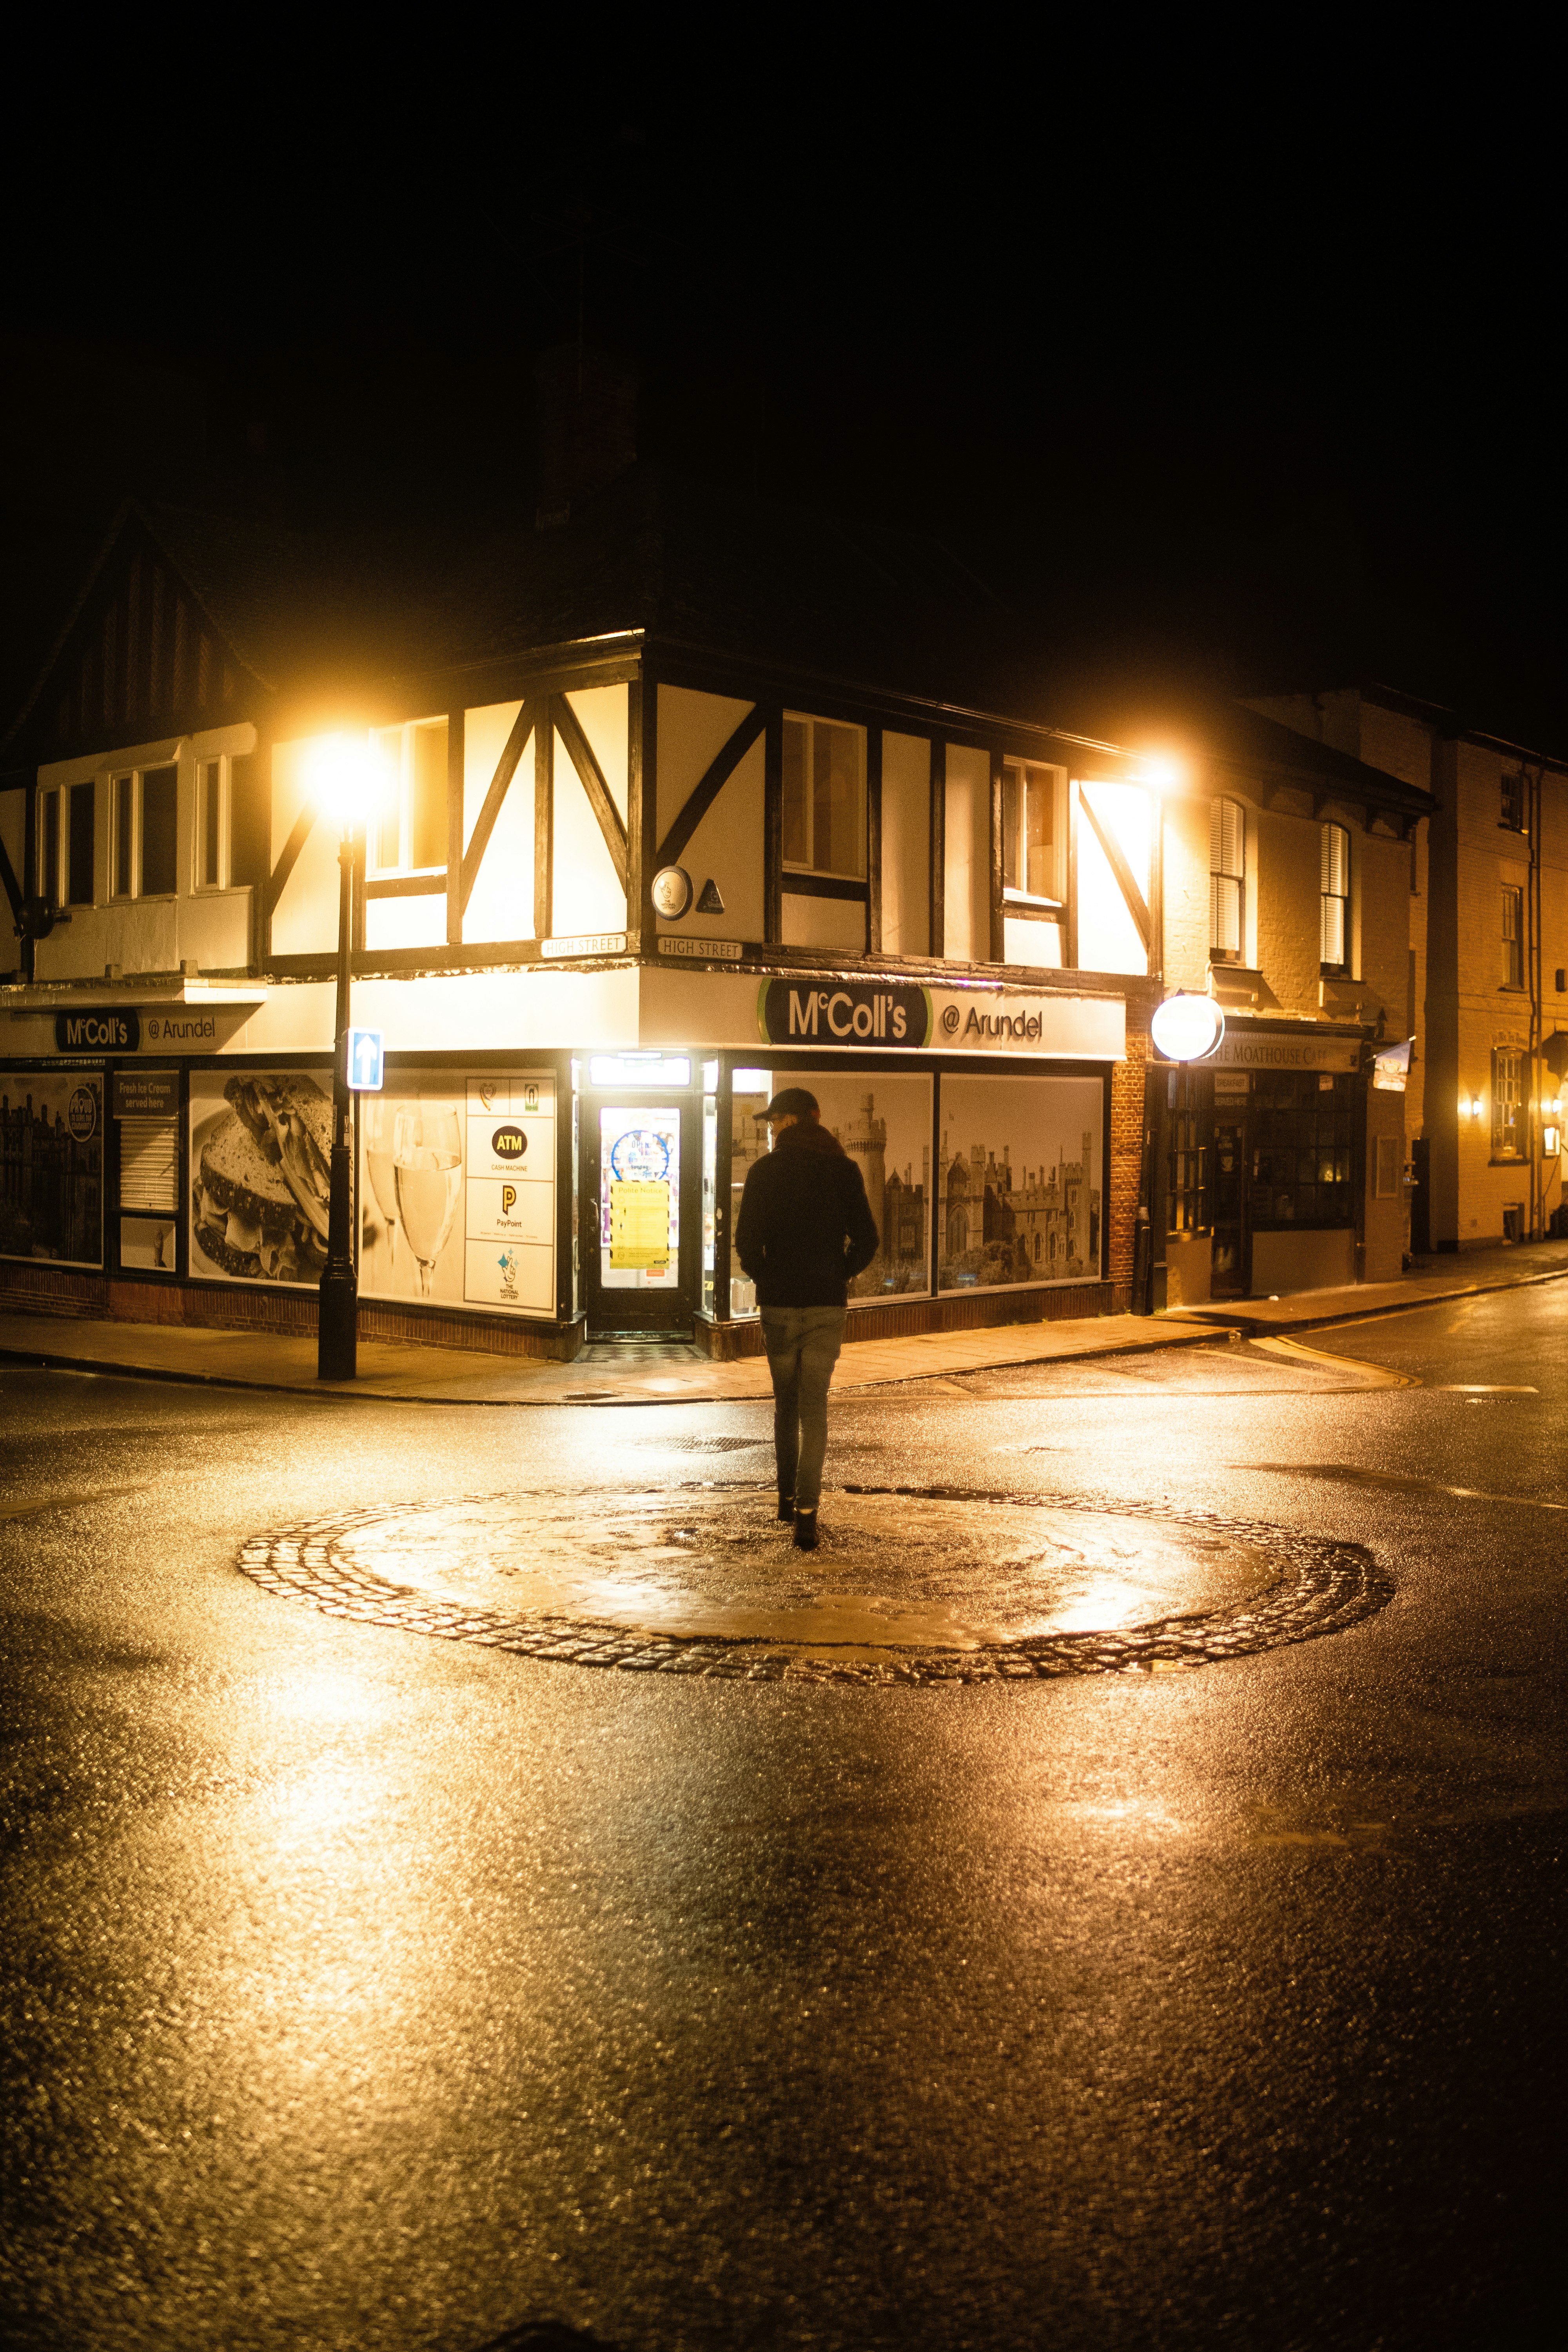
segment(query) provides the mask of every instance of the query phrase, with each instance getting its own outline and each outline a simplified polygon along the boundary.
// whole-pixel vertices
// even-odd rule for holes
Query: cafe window
[[[1066,772],[1049,766],[1009,761],[1004,766],[1002,794],[1002,853],[1004,890],[1011,896],[1059,902],[1062,897],[1060,856],[1064,829],[1062,816]]]
[[[1342,974],[1346,971],[1350,887],[1350,835],[1344,826],[1331,822],[1321,824],[1321,970],[1325,974]]]
[[[1200,1118],[1197,1097],[1202,1081],[1193,1071],[1173,1069],[1167,1073],[1167,1232],[1174,1236],[1194,1235],[1209,1230],[1207,1194],[1207,1150],[1200,1139]]]
[[[1507,989],[1522,989],[1524,982],[1523,886],[1504,886],[1502,889],[1501,930],[1501,986]]]
[[[443,717],[374,730],[372,740],[382,772],[382,805],[368,845],[371,869],[383,872],[444,869],[447,862],[447,719]]]
[[[50,904],[65,907],[94,903],[94,784],[89,781],[75,785],[45,789],[39,799],[38,892]]]
[[[1491,1151],[1494,1158],[1518,1158],[1523,1156],[1523,1130],[1521,1092],[1523,1053],[1520,1048],[1497,1048],[1491,1054]]]
[[[1257,1073],[1250,1118],[1251,1172],[1250,1204],[1253,1226],[1272,1228],[1346,1226],[1352,1223],[1352,1079],[1348,1074]]]
[[[121,898],[174,895],[176,888],[177,769],[171,765],[119,774],[110,778],[110,896]]]
[[[861,730],[830,721],[790,715],[783,722],[783,859],[786,867],[859,880],[865,877],[864,739]]]
[[[1238,961],[1242,961],[1245,916],[1245,810],[1239,803],[1226,798],[1215,798],[1210,804],[1210,953],[1214,959]]]

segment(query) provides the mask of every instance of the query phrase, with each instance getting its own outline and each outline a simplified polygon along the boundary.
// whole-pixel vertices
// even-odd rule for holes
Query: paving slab
[[[1568,1273],[1568,1241],[1423,1259],[1398,1280],[1382,1284],[1362,1284],[1289,1294],[1276,1298],[1216,1301],[1205,1305],[1170,1309],[1160,1320],[1232,1328],[1248,1334],[1284,1334],[1416,1308],[1435,1303],[1559,1279]]]

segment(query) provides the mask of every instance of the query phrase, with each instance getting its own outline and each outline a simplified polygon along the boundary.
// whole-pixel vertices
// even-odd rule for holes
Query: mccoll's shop
[[[1125,1301],[1112,1286],[1113,1093],[1126,1086],[1125,1002],[1120,994],[979,982],[934,988],[865,972],[697,970],[584,958],[582,967],[361,982],[353,1017],[385,1037],[384,1087],[356,1097],[361,1331],[563,1357],[590,1341],[689,1338],[714,1354],[749,1352],[759,1343],[754,1294],[730,1246],[745,1172],[768,1142],[760,1112],[782,1084],[805,1085],[863,1174],[882,1245],[852,1288],[852,1337],[1101,1312]],[[11,1298],[137,1318],[310,1328],[326,1248],[332,991],[313,982],[121,992],[117,1003],[87,1003],[79,992],[14,991],[0,1045],[0,1288]]]

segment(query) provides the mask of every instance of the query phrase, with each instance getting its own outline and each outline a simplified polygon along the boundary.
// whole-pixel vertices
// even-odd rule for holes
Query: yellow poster
[[[611,1235],[610,1264],[612,1269],[648,1269],[668,1265],[669,1255],[669,1186],[667,1181],[612,1181],[610,1187]]]

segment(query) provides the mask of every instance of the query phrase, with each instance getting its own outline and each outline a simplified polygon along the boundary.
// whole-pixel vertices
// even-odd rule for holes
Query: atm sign
[[[507,1124],[497,1129],[492,1135],[492,1150],[496,1157],[504,1161],[520,1161],[527,1151],[527,1139],[525,1131],[516,1124]]]

